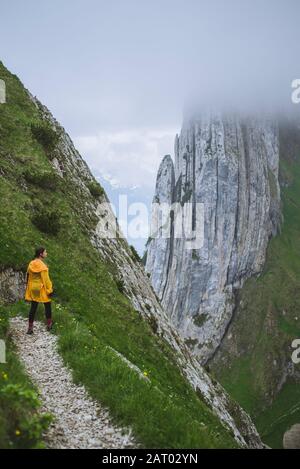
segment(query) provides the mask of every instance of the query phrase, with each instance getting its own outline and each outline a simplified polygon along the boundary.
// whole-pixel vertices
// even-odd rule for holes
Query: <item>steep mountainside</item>
[[[108,202],[106,195],[73,145],[69,137],[44,106],[26,91],[16,76],[11,74],[0,63],[0,77],[5,80],[7,89],[7,103],[0,106],[0,190],[2,203],[0,213],[0,271],[1,331],[9,340],[8,317],[18,313],[27,314],[28,306],[23,300],[25,271],[35,245],[46,245],[49,256],[47,260],[57,295],[53,303],[56,324],[54,331],[59,337],[60,350],[66,363],[72,368],[75,380],[84,384],[92,396],[108,407],[117,423],[132,426],[137,440],[145,447],[233,447],[240,446],[261,447],[261,442],[256,430],[248,416],[228,395],[219,384],[204,371],[196,357],[192,356],[159,303],[141,264],[137,260],[117,227],[118,237],[107,238],[116,221],[110,207],[102,205]],[[9,341],[9,365],[1,364],[1,370],[12,370],[0,384],[3,390],[0,417],[0,446],[18,446],[15,425],[23,426],[23,444],[28,444],[26,420],[19,423],[18,399],[7,391],[8,383],[18,387],[20,374],[13,372],[16,360]]]
[[[299,370],[291,361],[291,341],[300,336],[297,307],[300,298],[298,292],[300,279],[297,247],[299,247],[299,204],[296,196],[299,184],[300,150],[300,130],[296,120],[279,120],[272,116],[247,116],[215,114],[191,116],[185,119],[180,136],[175,138],[175,165],[169,155],[164,158],[158,172],[154,202],[180,203],[183,208],[180,215],[183,224],[185,215],[184,207],[190,202],[192,207],[198,202],[204,203],[204,243],[200,249],[187,249],[190,238],[175,239],[172,229],[175,219],[171,222],[169,238],[150,238],[148,242],[146,268],[150,272],[153,286],[172,321],[194,355],[209,366],[233,396],[253,415],[268,443],[281,446],[283,433],[291,423],[296,423],[300,416],[299,393],[293,384],[299,375]],[[281,392],[280,402],[273,399]]]

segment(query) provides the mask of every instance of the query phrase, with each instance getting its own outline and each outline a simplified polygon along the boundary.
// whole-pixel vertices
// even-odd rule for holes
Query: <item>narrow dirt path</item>
[[[57,350],[57,337],[45,330],[44,324],[35,321],[34,335],[26,335],[27,321],[21,317],[11,318],[10,326],[11,334],[20,358],[23,363],[28,374],[39,390],[42,404],[41,411],[53,414],[55,418],[45,436],[45,441],[48,448],[96,448],[135,448],[139,446],[135,443],[130,429],[119,428],[112,424],[108,410],[103,408],[89,397],[84,387],[74,384],[70,370],[64,364]]]

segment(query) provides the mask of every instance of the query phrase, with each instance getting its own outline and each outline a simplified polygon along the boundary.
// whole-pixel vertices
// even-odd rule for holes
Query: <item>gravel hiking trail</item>
[[[109,415],[109,411],[91,398],[83,386],[77,385],[73,382],[71,371],[65,366],[57,348],[57,338],[54,334],[47,332],[44,324],[38,321],[34,322],[34,334],[30,335],[26,334],[28,323],[26,319],[19,317],[15,317],[10,320],[10,333],[20,359],[23,364],[28,375],[38,389],[42,405],[39,411],[52,413],[54,419],[44,436],[46,448],[71,449],[136,448],[140,446],[135,442],[130,428],[119,428],[112,423]]]

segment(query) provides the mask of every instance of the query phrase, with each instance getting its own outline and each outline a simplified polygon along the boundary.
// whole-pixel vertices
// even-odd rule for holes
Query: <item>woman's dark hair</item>
[[[39,258],[41,253],[44,251],[45,251],[45,247],[39,247],[35,249],[35,258]]]

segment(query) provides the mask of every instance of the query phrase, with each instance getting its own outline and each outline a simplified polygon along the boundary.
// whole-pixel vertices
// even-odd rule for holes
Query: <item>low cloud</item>
[[[135,188],[139,186],[144,186],[145,190],[154,189],[155,181],[158,167],[162,158],[165,154],[169,154],[173,155],[174,145],[174,138],[179,129],[172,128],[150,129],[137,128],[132,129],[113,131],[100,131],[94,135],[84,135],[75,137],[74,139],[76,146],[89,165],[92,171],[98,172],[107,181],[115,188]]]

